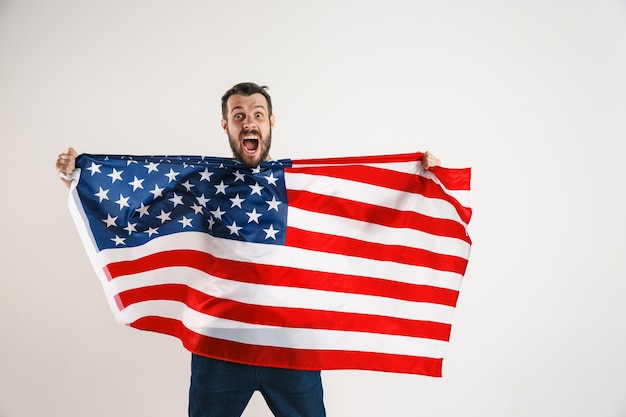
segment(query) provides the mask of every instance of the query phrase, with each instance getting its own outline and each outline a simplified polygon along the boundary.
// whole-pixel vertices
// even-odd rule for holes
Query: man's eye
[[[256,116],[258,118],[262,118],[264,116],[263,113],[257,113]]]
[[[234,117],[234,119],[238,120],[243,118],[243,115],[241,114],[236,114]]]

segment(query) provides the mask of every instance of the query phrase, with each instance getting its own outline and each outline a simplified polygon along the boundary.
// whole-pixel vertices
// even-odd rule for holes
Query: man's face
[[[271,134],[275,119],[273,115],[269,116],[267,101],[262,94],[257,93],[249,96],[233,95],[227,99],[227,119],[222,121],[222,127],[228,136],[233,155],[239,161],[250,167],[256,167],[262,162],[270,159],[269,153],[271,142]]]

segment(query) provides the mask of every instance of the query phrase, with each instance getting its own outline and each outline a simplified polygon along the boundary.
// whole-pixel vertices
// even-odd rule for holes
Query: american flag
[[[420,163],[421,153],[391,155],[263,162],[258,168],[249,168],[232,159],[195,156],[134,156],[82,154],[77,160],[70,195],[70,209],[85,247],[117,320],[132,327],[176,336],[190,352],[233,362],[296,369],[359,369],[441,376],[443,356],[450,339],[452,318],[472,244],[466,229],[472,215],[469,205],[470,169],[433,168],[425,171]]]

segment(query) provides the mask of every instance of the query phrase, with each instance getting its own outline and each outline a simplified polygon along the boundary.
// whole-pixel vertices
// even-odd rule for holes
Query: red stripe
[[[461,218],[465,223],[469,223],[471,216],[471,209],[460,204],[458,200],[448,194],[434,181],[416,174],[393,171],[387,169],[375,167],[355,165],[338,166],[294,167],[285,169],[285,173],[300,173],[325,177],[337,178],[382,187],[393,190],[410,193],[417,193],[426,197],[440,199],[448,202],[455,208]],[[286,185],[289,190],[289,183],[287,179]]]
[[[308,159],[292,160],[292,164],[294,169],[303,168],[299,165],[321,165],[325,166],[332,165],[361,164],[379,164],[386,163],[420,161],[423,155],[421,152],[413,153],[389,155],[328,158]],[[470,190],[471,172],[471,168],[446,168],[439,166],[430,168],[430,169],[445,186],[448,190]]]
[[[397,154],[385,155],[363,156],[328,158],[306,159],[292,160],[293,166],[314,164],[317,165],[326,165],[359,164],[367,164],[386,163],[418,161],[422,158],[423,154],[422,152],[417,152],[413,153]]]
[[[388,207],[383,207],[332,196],[323,195],[301,190],[288,190],[289,207],[295,207],[303,210],[338,216],[389,227],[413,229],[422,231],[433,235],[457,238],[471,244],[471,241],[464,226],[456,221],[448,219],[433,218],[416,212],[398,210]]]
[[[422,249],[398,245],[389,245],[378,243],[367,242],[351,238],[321,233],[317,233],[289,227],[286,236],[286,245],[288,246],[317,251],[382,261],[395,262],[408,265],[422,266],[438,270],[464,274],[467,264],[467,259],[451,255],[439,254]]]
[[[444,288],[352,275],[348,275],[278,266],[254,264],[218,258],[203,252],[191,250],[172,250],[149,255],[135,260],[123,261],[109,264],[107,268],[112,279],[119,277],[162,268],[179,266],[193,268],[217,277],[242,282],[319,290],[388,297],[402,300],[440,304],[455,307],[459,291]]]
[[[204,336],[194,332],[187,328],[178,320],[153,316],[141,318],[129,325],[134,328],[158,332],[179,338],[187,349],[194,353],[222,360],[261,366],[277,367],[291,369],[306,369],[310,370],[331,369],[356,369],[404,373],[425,375],[435,377],[441,377],[442,358],[430,358],[415,356],[354,351],[297,349],[251,345]]]
[[[122,292],[119,295],[125,307],[135,303],[153,300],[166,300],[177,301],[185,304],[190,308],[199,312],[216,317],[247,323],[272,326],[315,329],[351,331],[374,333],[433,339],[445,341],[449,340],[451,326],[449,324],[425,321],[356,313],[351,313],[300,308],[265,306],[249,304],[211,296],[182,284],[166,284],[138,288]]]
[[[471,168],[446,168],[438,166],[430,168],[430,169],[448,190],[470,190],[471,176]]]

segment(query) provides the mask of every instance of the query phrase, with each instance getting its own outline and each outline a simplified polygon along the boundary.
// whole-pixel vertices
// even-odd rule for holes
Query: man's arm
[[[75,168],[75,161],[78,154],[74,148],[70,147],[62,152],[58,155],[56,162],[56,169],[59,176],[62,181],[69,187],[71,182],[63,176],[71,175]]]

